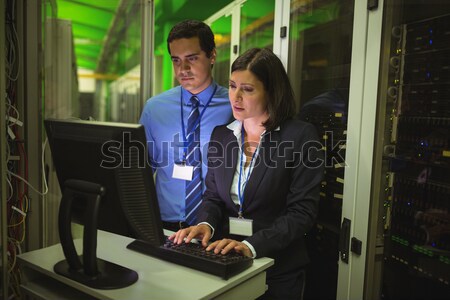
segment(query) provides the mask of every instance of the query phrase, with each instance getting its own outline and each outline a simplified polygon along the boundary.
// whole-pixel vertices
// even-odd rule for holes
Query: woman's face
[[[269,116],[267,110],[267,95],[262,82],[252,73],[248,70],[242,71],[235,71],[231,74],[229,82],[229,98],[232,108],[234,118],[240,121],[250,119],[260,124],[268,119]]]

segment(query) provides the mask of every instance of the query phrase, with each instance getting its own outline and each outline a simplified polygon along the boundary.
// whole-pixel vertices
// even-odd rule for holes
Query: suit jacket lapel
[[[216,180],[223,180],[223,183],[226,188],[227,193],[226,193],[228,201],[232,202],[230,194],[231,187],[234,175],[236,169],[239,152],[239,146],[235,136],[231,130],[228,135],[224,137],[223,145],[224,149],[224,165],[222,166],[223,172],[223,178],[216,178]]]
[[[244,212],[246,207],[253,201],[257,190],[268,168],[271,164],[272,158],[276,151],[280,143],[280,135],[279,131],[273,131],[266,134],[261,142],[261,146],[258,155],[256,159],[255,166],[251,174],[248,182],[245,189],[244,194]]]

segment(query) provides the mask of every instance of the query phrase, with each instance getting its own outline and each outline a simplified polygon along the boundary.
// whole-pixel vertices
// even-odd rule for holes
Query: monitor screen
[[[88,235],[95,238],[93,242],[96,247],[96,230],[99,229],[122,235],[144,240],[158,246],[163,242],[164,238],[157,198],[153,180],[152,170],[149,163],[146,139],[143,126],[139,124],[112,123],[92,121],[47,119],[44,122],[57,175],[63,197],[71,201],[61,201],[59,217],[59,233],[65,256],[69,263],[69,268],[78,268],[76,258],[67,258],[74,255],[70,249],[72,245],[65,247],[64,242],[71,244],[72,236],[66,225],[72,221],[85,225],[83,240]],[[90,231],[86,232],[86,222],[96,225]],[[68,212],[62,211],[63,203],[70,203]],[[94,209],[95,218],[94,223],[88,219]],[[98,198],[98,207],[93,207],[90,203]],[[87,249],[85,244],[83,252],[95,252],[95,249]],[[92,186],[98,190],[92,199]],[[74,265],[70,267],[70,260],[75,261]],[[88,270],[88,273],[96,272],[96,270]]]

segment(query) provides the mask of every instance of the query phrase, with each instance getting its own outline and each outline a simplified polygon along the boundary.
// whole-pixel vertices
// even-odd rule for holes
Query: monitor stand
[[[55,264],[54,269],[56,273],[93,288],[102,289],[114,289],[126,287],[132,284],[138,280],[138,274],[134,271],[116,264],[100,259],[96,257],[97,239],[97,223],[98,211],[102,197],[105,192],[104,188],[100,185],[93,183],[80,180],[69,179],[65,181],[63,194],[60,205],[58,221],[59,235],[64,254],[66,259]],[[84,219],[83,246],[83,255],[78,257],[73,240],[71,228],[72,216],[72,202],[81,198],[87,203]]]

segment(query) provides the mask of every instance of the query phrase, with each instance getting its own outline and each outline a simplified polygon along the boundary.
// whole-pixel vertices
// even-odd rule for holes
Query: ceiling
[[[120,0],[94,1],[88,0],[57,0],[57,17],[61,19],[72,20],[72,27],[76,57],[78,67],[92,70],[96,70],[100,54],[104,43],[104,39],[107,34],[113,19],[116,14],[117,7]]]
[[[138,52],[140,48],[140,24],[132,24],[140,18],[140,0],[57,0],[57,18],[71,20],[76,58],[78,67],[94,71],[98,73],[122,73],[121,70],[114,69],[114,65],[118,65],[117,59],[125,60],[135,57],[139,58]],[[213,1],[203,0],[155,0],[155,32],[160,32],[166,23],[173,24],[180,20],[190,18],[204,20],[215,12],[228,4],[232,0],[217,0]],[[155,49],[159,46],[164,47],[165,38],[155,36]]]
[[[77,61],[77,67],[94,71],[98,74],[123,74],[140,63],[141,25],[141,0],[56,0],[56,16],[60,19],[71,20],[74,43],[75,56]],[[154,34],[155,55],[167,54],[166,40],[168,31],[176,23],[185,19],[205,20],[218,11],[233,1],[229,0],[154,0],[155,11]],[[241,33],[243,34],[261,25],[261,21],[269,23],[273,22],[274,0],[246,0],[241,11]],[[226,41],[229,37],[231,24],[230,18],[221,18],[211,25],[216,37],[216,42],[220,42],[224,36]],[[256,43],[252,40],[248,40],[251,45]]]

